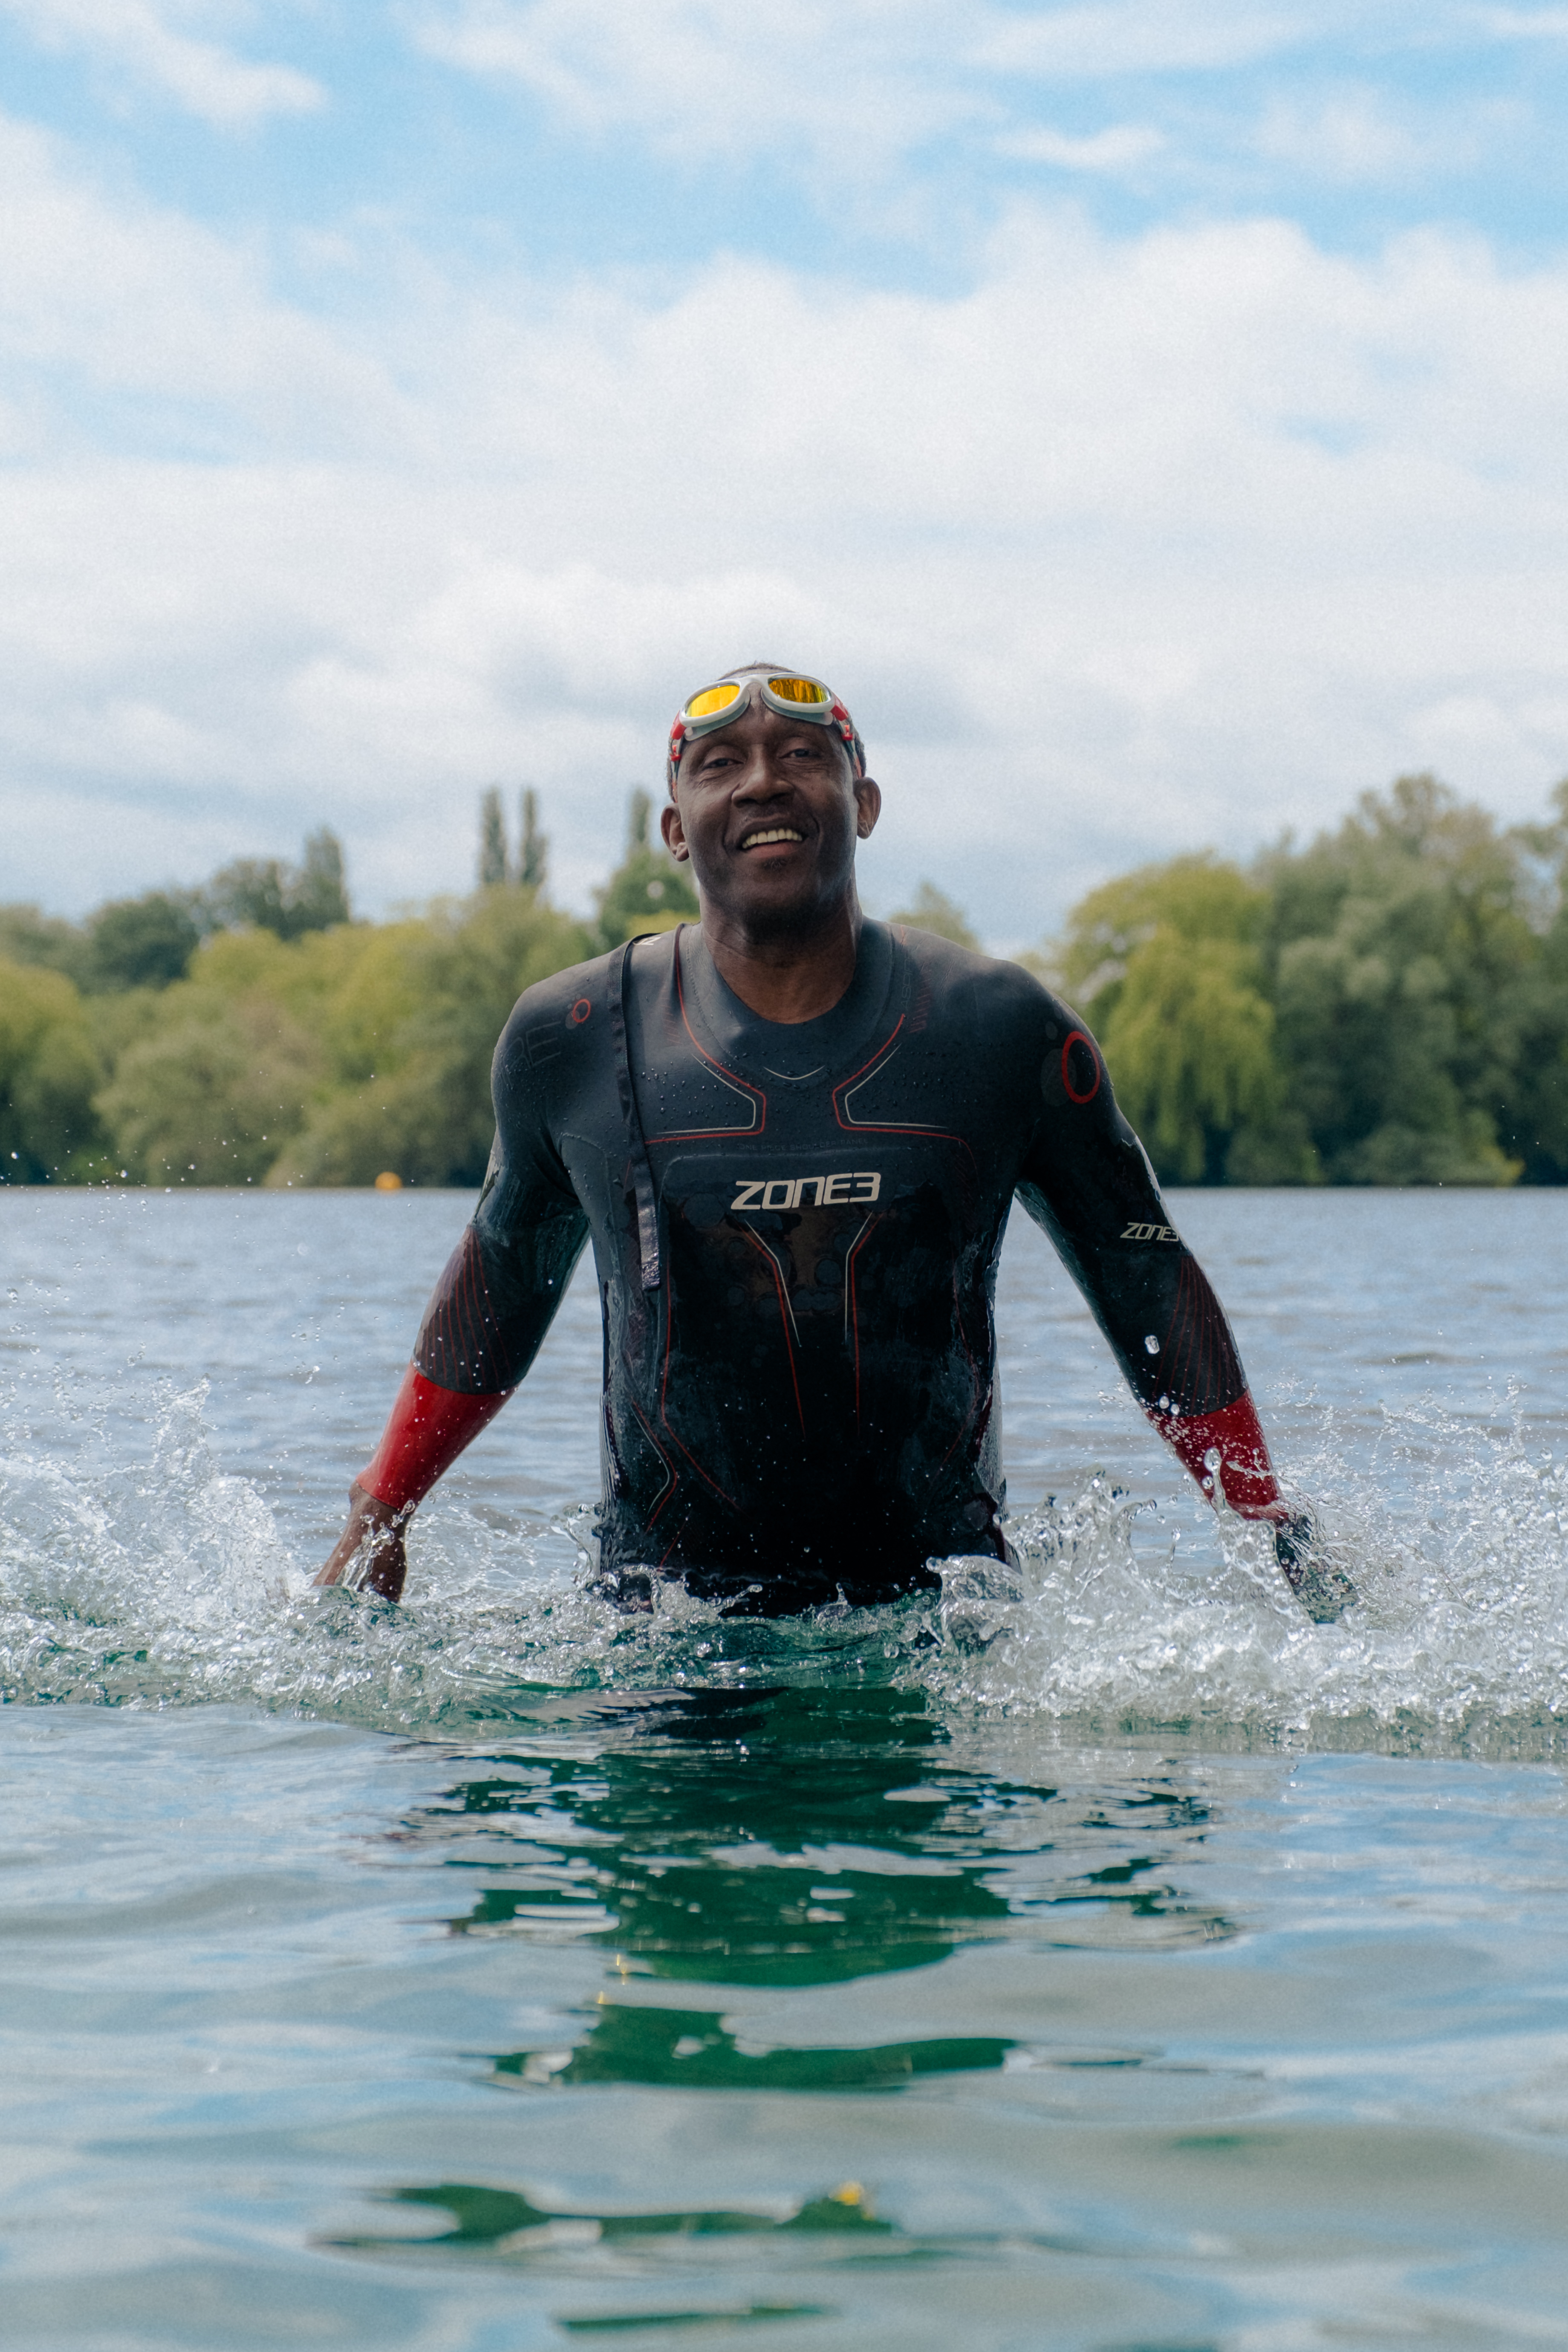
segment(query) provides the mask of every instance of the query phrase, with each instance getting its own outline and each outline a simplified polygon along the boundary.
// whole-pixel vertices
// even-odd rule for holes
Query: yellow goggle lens
[[[740,698],[743,688],[732,681],[711,687],[694,695],[686,705],[683,715],[689,719],[698,719],[715,715],[733,706]]]
[[[828,690],[816,681],[798,677],[772,677],[767,681],[769,691],[779,699],[818,708],[827,707],[831,698]]]

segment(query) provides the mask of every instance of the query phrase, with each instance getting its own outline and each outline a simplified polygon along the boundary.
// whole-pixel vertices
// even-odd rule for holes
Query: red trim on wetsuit
[[[1208,1414],[1183,1417],[1148,1409],[1148,1418],[1213,1500],[1214,1475],[1205,1463],[1205,1454],[1217,1448],[1221,1456],[1218,1476],[1225,1501],[1239,1516],[1251,1518],[1283,1517],[1285,1510],[1270,1463],[1266,1441],[1250,1395],[1245,1391],[1230,1404]]]
[[[468,1395],[438,1387],[411,1364],[405,1372],[376,1453],[356,1481],[362,1489],[389,1507],[400,1511],[419,1502],[507,1400],[510,1391]]]

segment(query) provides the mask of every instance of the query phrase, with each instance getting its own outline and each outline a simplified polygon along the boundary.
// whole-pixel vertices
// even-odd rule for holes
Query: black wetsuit
[[[1003,1234],[1014,1194],[1057,1244],[1141,1401],[1184,1414],[1210,1413],[1244,1393],[1244,1377],[1222,1309],[1167,1216],[1143,1150],[1117,1108],[1097,1049],[1073,1014],[1020,967],[967,952],[932,935],[866,923],[851,988],[826,1015],[790,1026],[759,1019],[724,985],[695,929],[647,940],[535,985],[519,1001],[494,1058],[497,1140],[479,1205],[426,1315],[414,1363],[437,1386],[478,1396],[511,1389],[531,1363],[585,1240],[593,1239],[604,1317],[602,1572],[658,1568],[737,1606],[777,1610],[834,1596],[873,1601],[931,1580],[926,1561],[960,1553],[1006,1555],[993,1297]]]

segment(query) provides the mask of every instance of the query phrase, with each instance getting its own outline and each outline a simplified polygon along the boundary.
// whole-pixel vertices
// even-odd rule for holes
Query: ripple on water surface
[[[1046,1335],[1007,1364],[1017,1492],[1057,1496],[1015,1521],[1023,1566],[954,1562],[940,1595],[889,1612],[732,1624],[671,1591],[652,1618],[616,1620],[583,1586],[586,1517],[556,1507],[587,1481],[598,1349],[591,1293],[563,1308],[548,1385],[421,1520],[405,1606],[310,1591],[351,1447],[363,1442],[456,1213],[420,1200],[109,1202],[100,1255],[35,1253],[40,1311],[18,1309],[0,1476],[0,1690],[5,1801],[0,1982],[5,2335],[39,2352],[245,2352],[286,2342],[499,2352],[587,2338],[844,2347],[1296,2352],[1338,2344],[1566,2345],[1563,1790],[1554,1757],[1565,1717],[1563,1481],[1554,1460],[1550,1203],[1432,1204],[1447,1255],[1404,1244],[1408,1203],[1184,1203],[1237,1223],[1247,1245],[1218,1270],[1293,1480],[1318,1506],[1363,1596],[1342,1627],[1310,1626],[1253,1537],[1166,1487],[1140,1507],[1093,1464],[1157,1479],[1158,1459],[1065,1286],[1039,1255],[1002,1327]],[[1460,1235],[1478,1223],[1531,1391],[1524,1414],[1446,1328]],[[1305,1279],[1274,1237],[1288,1215],[1334,1240]],[[23,1204],[45,1240],[82,1227],[82,1203]],[[1291,1396],[1288,1364],[1317,1366],[1325,1406]],[[307,1306],[279,1269],[329,1265]],[[360,1233],[426,1238],[397,1264]]]
[[[1215,1736],[1554,1753],[1568,1699],[1568,1560],[1564,1466],[1530,1451],[1520,1430],[1450,1421],[1430,1404],[1385,1414],[1378,1476],[1346,1471],[1328,1428],[1297,1470],[1361,1596],[1340,1626],[1311,1625],[1283,1588],[1266,1536],[1231,1520],[1204,1566],[1177,1512],[1131,1503],[1101,1477],[1013,1521],[1018,1570],[979,1560],[947,1563],[942,1594],[869,1612],[832,1607],[795,1621],[730,1621],[673,1587],[660,1587],[652,1616],[617,1617],[586,1584],[591,1514],[512,1526],[437,1499],[417,1524],[409,1599],[398,1607],[310,1587],[310,1563],[292,1559],[262,1492],[215,1463],[200,1385],[164,1392],[142,1459],[93,1471],[13,1439],[0,1492],[0,1687],[13,1699],[166,1706],[220,1700],[315,1712],[387,1729],[428,1730],[531,1710],[544,1691],[776,1683],[916,1683],[946,1706],[1030,1715],[1042,1727],[1205,1726]]]
[[[1034,1724],[941,1705],[916,1686],[821,1680],[791,1686],[541,1692],[511,1722],[410,1740],[229,1707],[10,1709],[3,1719],[12,1903],[0,1921],[11,2242],[6,2323],[27,2346],[239,2347],[310,2341],[484,2351],[580,2334],[816,2323],[833,2347],[1197,2345],[1554,2342],[1568,2091],[1559,2044],[1563,1793],[1541,1769],[1102,1748],[1039,1748]]]

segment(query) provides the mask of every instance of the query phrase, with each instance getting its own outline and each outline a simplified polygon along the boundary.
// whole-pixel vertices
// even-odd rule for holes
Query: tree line
[[[474,893],[383,924],[353,919],[340,844],[329,830],[310,836],[299,866],[276,860],[239,860],[195,889],[154,891],[102,907],[79,925],[44,916],[33,906],[0,907],[0,1181],[174,1184],[366,1185],[386,1171],[414,1184],[473,1184],[481,1180],[490,1143],[489,1071],[495,1039],[521,990],[631,935],[696,917],[697,900],[686,873],[651,838],[651,796],[633,793],[626,853],[586,921],[552,908],[546,892],[548,850],[532,790],[523,793],[515,856],[498,791],[481,801],[478,886]]]
[[[1142,868],[1100,887],[1079,904],[1048,961],[1064,992],[1096,1029],[1120,1097],[1164,1180],[1193,1183],[1375,1185],[1563,1183],[1568,1168],[1568,783],[1556,788],[1551,822],[1506,828],[1425,774],[1363,795],[1340,826],[1300,848],[1287,836],[1244,868],[1206,853]]]
[[[1568,787],[1558,787],[1550,822],[1508,828],[1426,775],[1363,797],[1340,826],[1300,847],[1285,838],[1244,866],[1206,851],[1141,868],[1096,888],[1072,910],[1061,937],[1020,959],[1059,989],[1098,1034],[1120,1097],[1164,1181],[1190,1183],[1497,1184],[1568,1181]],[[69,924],[25,906],[0,907],[0,1181],[359,1185],[387,1171],[414,1184],[477,1184],[489,1149],[489,1065],[496,1035],[523,987],[634,935],[697,919],[690,877],[653,838],[651,796],[632,793],[624,856],[584,919],[551,905],[537,796],[525,790],[513,848],[500,792],[483,797],[476,891],[382,924],[353,919],[336,837],[313,834],[299,864],[243,859],[195,889],[150,891]],[[963,911],[929,882],[892,918],[977,944]]]

